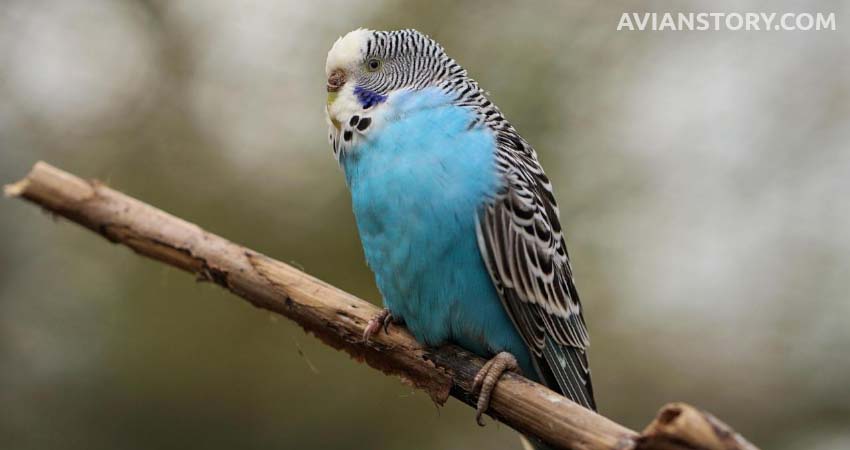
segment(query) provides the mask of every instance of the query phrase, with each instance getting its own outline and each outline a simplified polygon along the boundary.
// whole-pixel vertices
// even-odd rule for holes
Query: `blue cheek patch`
[[[359,86],[355,86],[354,93],[360,103],[364,109],[370,108],[387,100],[387,96],[379,94],[361,87]]]

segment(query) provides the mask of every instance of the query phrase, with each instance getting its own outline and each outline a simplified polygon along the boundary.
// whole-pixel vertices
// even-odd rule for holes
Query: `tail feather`
[[[543,379],[549,387],[558,391],[575,402],[591,410],[596,411],[596,404],[593,392],[589,366],[585,350],[576,347],[560,345],[547,338],[544,346],[543,357],[538,366],[543,374]]]
[[[589,366],[585,350],[576,347],[559,345],[547,337],[545,341],[542,357],[536,358],[534,362],[542,383],[588,409],[597,411],[592,385]],[[525,450],[552,450],[552,448],[539,440],[528,436],[521,436],[523,448]]]

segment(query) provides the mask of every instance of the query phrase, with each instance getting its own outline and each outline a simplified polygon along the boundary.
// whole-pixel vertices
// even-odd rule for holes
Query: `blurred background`
[[[233,240],[290,263],[375,303],[381,301],[362,255],[343,178],[326,141],[324,59],[336,37],[360,26],[381,29],[414,27],[433,36],[469,70],[535,148],[555,185],[592,337],[591,361],[601,413],[641,430],[665,401],[685,400],[715,413],[764,449],[850,449],[850,77],[848,3],[748,2],[512,2],[136,0],[3,1],[0,7],[0,183],[18,180],[39,158],[84,177],[92,177]],[[423,394],[327,348],[298,328],[181,272],[144,259],[20,201],[0,200],[0,445],[5,449],[517,449],[519,439],[504,425],[475,426],[471,409],[453,401],[439,409]],[[839,31],[729,32],[616,32],[622,12],[835,12]]]

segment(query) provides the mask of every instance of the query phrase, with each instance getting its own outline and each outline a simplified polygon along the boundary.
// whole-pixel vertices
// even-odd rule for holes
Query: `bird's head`
[[[437,42],[416,30],[380,31],[357,29],[338,39],[328,53],[325,68],[327,79],[327,115],[331,128],[330,132],[332,141],[335,134],[344,133],[343,129],[354,116],[360,117],[384,103],[393,92],[402,89],[420,89],[434,85],[451,76],[465,75],[465,71],[449,57]]]

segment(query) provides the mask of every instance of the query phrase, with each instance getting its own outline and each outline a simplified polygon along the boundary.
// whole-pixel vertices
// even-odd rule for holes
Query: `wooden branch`
[[[756,447],[714,416],[684,403],[673,403],[664,406],[659,412],[655,419],[643,432],[638,441],[637,450],[678,450],[684,448],[692,448],[710,450],[759,450]]]
[[[366,323],[379,311],[376,307],[290,266],[205,231],[195,225],[107,187],[96,181],[87,181],[39,161],[23,180],[5,187],[6,196],[23,198],[94,231],[115,243],[123,244],[140,254],[195,274],[199,279],[211,281],[259,307],[286,316],[332,347],[346,351],[354,358],[386,373],[395,375],[429,394],[436,403],[443,404],[450,395],[474,407],[475,396],[470,392],[472,380],[484,360],[455,346],[446,346],[436,349],[426,348],[419,344],[401,327],[393,326],[387,334],[379,333],[366,345],[361,339]],[[489,414],[524,434],[535,436],[556,447],[589,450],[694,450],[758,450],[710,414],[681,403],[665,406],[651,425],[641,434],[585,409],[541,385],[514,374],[506,374],[493,393]]]

